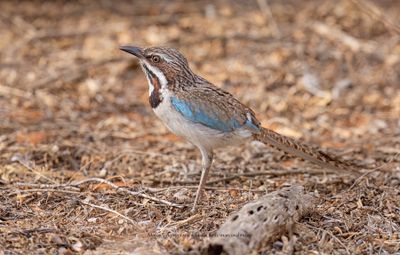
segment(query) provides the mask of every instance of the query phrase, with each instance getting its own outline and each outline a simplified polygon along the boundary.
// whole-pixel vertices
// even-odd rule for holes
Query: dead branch
[[[85,205],[86,205],[99,209],[109,212],[110,212],[123,218],[129,222],[134,225],[137,223],[128,217],[114,210],[107,207],[97,205],[93,204],[90,203],[83,200],[80,200],[79,202]]]
[[[9,197],[10,196],[22,193],[35,192],[52,192],[59,193],[76,194],[81,194],[80,192],[68,190],[52,189],[45,189],[37,188],[35,189],[30,189],[20,190],[20,189],[15,191],[11,193],[9,193]]]
[[[49,233],[58,232],[58,230],[54,228],[32,228],[34,229],[29,229],[14,231],[9,234],[21,234],[27,236],[33,235],[31,234],[34,233]]]
[[[181,227],[188,224],[192,224],[197,221],[198,221],[203,218],[203,216],[199,214],[195,214],[190,217],[182,220],[170,223],[169,223],[162,228],[173,227]]]
[[[76,187],[72,187],[68,185],[70,184],[44,184],[30,183],[22,182],[18,182],[14,184],[15,186],[24,187],[36,187],[40,189],[53,189],[62,188],[69,189],[75,191],[79,191],[80,189]]]
[[[309,169],[310,170],[302,170],[290,169],[288,170],[270,170],[254,172],[250,172],[238,174],[231,175],[226,177],[220,178],[213,180],[207,182],[207,185],[212,185],[217,183],[231,181],[235,179],[238,179],[242,177],[249,177],[264,176],[266,175],[274,177],[281,176],[289,175],[304,174],[323,174],[336,173],[336,172],[329,170],[325,170],[317,171]],[[188,185],[198,184],[198,181],[181,181],[165,180],[161,181],[158,179],[147,179],[146,181],[157,183],[161,182],[165,184],[169,184]]]
[[[75,186],[79,186],[85,183],[92,182],[98,182],[106,184],[110,186],[116,190],[117,192],[121,192],[129,194],[133,196],[135,196],[151,200],[152,201],[178,208],[184,208],[184,205],[177,204],[166,200],[157,198],[140,192],[131,191],[131,190],[121,187],[120,187],[109,181],[104,179],[98,178],[91,178],[76,182],[75,182],[70,185]]]
[[[312,226],[308,224],[307,223],[307,227],[320,231],[324,233],[327,233],[329,235],[341,245],[346,251],[346,253],[350,255],[352,253],[350,253],[348,248],[342,243],[344,242],[341,242],[339,238],[337,238],[334,234],[329,231],[316,227]]]
[[[251,177],[262,176],[267,175],[276,177],[277,176],[293,175],[298,174],[324,174],[331,173],[335,172],[330,170],[326,171],[302,170],[294,170],[291,169],[287,170],[272,170],[268,171],[250,172],[247,173],[237,174],[230,176],[222,178],[207,182],[207,185],[211,185],[216,183],[229,181],[243,177]]]
[[[55,183],[57,182],[52,179],[37,171],[33,168],[28,165],[27,163],[22,161],[21,159],[17,158],[16,157],[15,161],[22,165],[24,167],[31,172],[53,183]]]

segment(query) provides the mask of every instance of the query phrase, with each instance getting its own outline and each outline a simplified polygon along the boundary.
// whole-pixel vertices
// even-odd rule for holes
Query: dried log
[[[246,204],[242,209],[230,216],[217,232],[217,234],[207,243],[198,249],[200,254],[225,254],[234,255],[247,254],[257,249],[264,244],[273,242],[282,235],[292,229],[294,223],[298,220],[313,207],[315,200],[313,196],[309,193],[305,193],[303,186],[296,186],[286,187],[280,190],[270,193],[255,201]]]

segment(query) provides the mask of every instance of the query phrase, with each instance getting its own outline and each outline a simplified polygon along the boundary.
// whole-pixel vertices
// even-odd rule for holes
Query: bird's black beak
[[[142,48],[133,46],[121,46],[120,49],[121,50],[131,54],[135,56],[140,59],[143,59],[144,57],[144,53]]]

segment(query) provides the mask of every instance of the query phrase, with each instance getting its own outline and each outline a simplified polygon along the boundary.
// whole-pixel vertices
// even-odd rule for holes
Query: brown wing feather
[[[250,115],[254,121],[254,124],[259,125],[259,123],[256,119],[252,110],[243,104],[233,97],[230,93],[223,90],[209,83],[202,82],[202,86],[196,86],[186,87],[182,90],[176,91],[175,96],[181,99],[184,99],[202,108],[203,109],[207,109],[207,111],[222,120],[228,122],[234,118],[240,125],[244,125],[248,119],[247,114],[251,114]]]

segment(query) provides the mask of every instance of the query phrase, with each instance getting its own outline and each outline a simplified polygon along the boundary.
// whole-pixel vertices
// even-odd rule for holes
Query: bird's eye
[[[157,63],[159,63],[161,59],[160,56],[157,55],[153,55],[151,58],[152,62]]]

